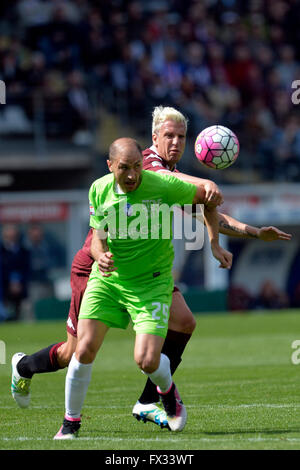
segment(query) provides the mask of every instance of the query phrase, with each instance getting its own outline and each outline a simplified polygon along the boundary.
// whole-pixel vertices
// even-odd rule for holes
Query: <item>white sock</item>
[[[165,354],[161,353],[159,367],[152,373],[145,374],[151,379],[151,380],[154,384],[158,386],[159,390],[163,393],[167,392],[170,388],[172,384],[172,378],[170,368],[170,360]]]
[[[65,401],[66,417],[73,418],[80,418],[82,406],[85,398],[90,381],[91,377],[92,368],[92,364],[83,364],[79,362],[76,358],[74,353],[68,367],[68,371],[66,376],[65,389]]]

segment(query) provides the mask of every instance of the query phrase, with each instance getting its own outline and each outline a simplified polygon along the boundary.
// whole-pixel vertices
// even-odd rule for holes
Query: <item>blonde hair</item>
[[[152,134],[157,134],[161,127],[164,122],[170,120],[183,123],[187,132],[187,128],[188,120],[181,112],[172,107],[168,107],[158,106],[154,108],[152,115]]]

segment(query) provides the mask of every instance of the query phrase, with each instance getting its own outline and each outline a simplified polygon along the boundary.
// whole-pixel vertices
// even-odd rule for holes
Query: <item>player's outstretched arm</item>
[[[215,226],[219,224],[215,222],[219,220],[217,209],[204,208],[204,218],[208,233],[210,241],[212,253],[213,255],[220,263],[219,267],[221,268],[230,269],[232,265],[232,260],[233,256],[232,253],[220,246],[218,237],[215,236],[215,232],[217,228],[219,234],[219,227]]]
[[[163,170],[158,172],[161,174],[169,174],[177,178],[200,187],[205,190],[205,194],[203,202],[209,207],[216,207],[222,204],[224,201],[222,193],[216,183],[210,180],[196,177],[179,172],[172,172],[168,170]]]
[[[209,207],[205,203],[204,208],[204,218],[207,229],[213,255],[220,263],[219,267],[222,268],[230,269],[232,265],[232,254],[228,251],[223,248],[219,245],[219,215],[216,209]],[[202,204],[204,195],[204,189],[197,185],[197,190],[193,202],[195,204]]]
[[[219,220],[219,232],[225,235],[230,236],[241,238],[246,238],[250,239],[253,238],[258,239],[269,242],[279,240],[284,240],[288,241],[292,239],[292,235],[284,232],[277,228],[273,226],[268,226],[259,228],[241,222],[226,214],[220,213],[218,214]]]

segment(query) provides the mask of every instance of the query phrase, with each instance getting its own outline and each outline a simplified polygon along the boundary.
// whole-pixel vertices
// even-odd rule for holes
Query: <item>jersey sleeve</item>
[[[154,154],[150,154],[149,156],[144,157],[143,162],[143,168],[144,170],[148,170],[156,172],[163,170],[165,171],[166,169],[163,165],[163,164],[160,158]]]
[[[163,175],[162,173],[161,177],[168,179],[168,184],[166,189],[167,191],[167,198],[170,205],[175,204],[183,205],[188,204],[192,204],[197,190],[196,186],[190,183],[185,182],[171,175]]]
[[[90,227],[97,229],[101,228],[101,221],[103,220],[103,216],[101,216],[101,211],[99,210],[98,203],[97,188],[95,184],[96,183],[93,183],[89,191],[89,197],[90,219]]]

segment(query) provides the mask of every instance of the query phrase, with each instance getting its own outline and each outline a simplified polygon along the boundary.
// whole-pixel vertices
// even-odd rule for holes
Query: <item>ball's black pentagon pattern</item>
[[[206,143],[207,148],[205,157],[204,162],[208,164],[212,162],[216,169],[222,169],[227,167],[233,159],[238,149],[238,147],[233,138],[230,131],[228,132],[224,127],[216,126],[211,126],[212,128],[205,132],[204,138]],[[210,137],[213,141],[213,143],[219,143],[223,146],[223,150],[216,150],[211,147]],[[202,147],[202,151],[204,150]]]

